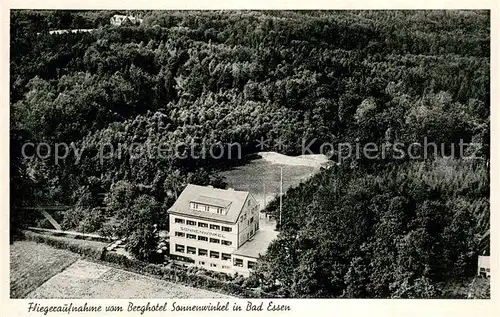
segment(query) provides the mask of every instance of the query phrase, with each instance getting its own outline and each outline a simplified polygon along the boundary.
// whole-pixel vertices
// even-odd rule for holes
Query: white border
[[[500,136],[500,126],[493,124],[500,121],[498,110],[499,93],[494,88],[498,87],[498,36],[499,2],[495,0],[413,1],[358,1],[330,1],[310,0],[304,1],[290,0],[286,1],[254,0],[227,1],[215,0],[210,1],[192,0],[179,2],[115,0],[106,2],[95,0],[88,1],[58,0],[45,1],[37,0],[8,0],[1,3],[1,53],[2,58],[1,67],[2,82],[0,116],[2,123],[0,127],[1,134],[0,147],[2,149],[0,175],[2,180],[1,189],[1,231],[2,235],[1,289],[2,302],[0,306],[1,316],[26,316],[29,300],[9,299],[9,177],[9,72],[9,10],[22,8],[39,9],[222,9],[491,9],[491,136]],[[500,316],[498,273],[498,215],[500,174],[498,170],[498,139],[491,137],[491,143],[491,265],[492,271],[491,300],[415,300],[305,299],[273,300],[293,307],[291,312],[270,314],[301,316],[307,315],[344,316],[448,316]],[[100,300],[71,300],[75,303],[101,304],[109,303],[127,305],[129,300]],[[180,299],[177,303],[192,304],[213,303],[218,300],[194,300]],[[147,313],[143,316],[164,316],[168,314],[182,314],[182,316],[198,316],[200,313]],[[68,303],[69,300],[36,300],[42,305]],[[94,314],[98,316],[117,316],[121,315],[142,316],[137,313]],[[228,312],[223,314],[235,315],[264,314],[267,313]],[[50,313],[46,316],[81,316],[86,314],[62,314]],[[231,300],[245,307],[247,299]],[[149,300],[132,299],[133,303],[144,304]],[[222,313],[202,313],[209,315],[222,315]],[[45,316],[38,312],[32,316]],[[151,301],[160,302],[164,300],[158,299]],[[174,301],[167,299],[169,305]]]

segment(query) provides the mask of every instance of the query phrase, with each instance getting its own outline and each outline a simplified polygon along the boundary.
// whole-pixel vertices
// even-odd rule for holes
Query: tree
[[[134,255],[140,260],[147,261],[151,261],[155,253],[158,244],[158,240],[157,236],[154,231],[154,227],[149,225],[145,225],[139,228],[138,228],[131,233],[128,238],[127,243],[126,249]]]
[[[343,297],[350,298],[364,298],[368,296],[367,288],[369,288],[369,274],[367,266],[362,262],[364,262],[363,258],[359,257],[354,257],[351,261],[349,268],[345,277],[346,288],[344,292]]]

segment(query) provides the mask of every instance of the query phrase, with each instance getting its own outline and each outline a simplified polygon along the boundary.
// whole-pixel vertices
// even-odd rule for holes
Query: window
[[[197,248],[188,246],[187,249],[187,253],[190,254],[196,254],[196,249]]]
[[[215,225],[211,224],[210,227],[210,229],[219,230],[220,230],[220,226],[219,225]]]
[[[254,217],[252,216],[249,221],[249,223],[253,223],[254,221]]]
[[[182,232],[177,232],[176,230],[175,235],[175,236],[179,237],[183,237],[186,235]]]
[[[195,209],[199,209],[199,205],[197,203],[193,203],[193,208]]]
[[[218,214],[222,214],[222,208],[217,208],[217,212]]]
[[[185,224],[184,223],[184,219],[179,218],[175,218],[175,223]]]
[[[198,226],[204,228],[208,228],[208,224],[207,223],[199,222],[198,221]]]
[[[187,225],[196,226],[196,222],[195,221],[187,220],[186,223]]]
[[[219,239],[211,238],[210,237],[210,242],[213,243],[220,243],[220,240]]]
[[[243,260],[238,258],[235,258],[234,261],[234,266],[241,267],[243,267]]]
[[[213,263],[211,263],[210,266],[213,267],[217,267],[217,264]]]
[[[208,251],[205,249],[198,249],[198,255],[201,256],[208,256]]]
[[[222,265],[222,269],[228,269],[231,267],[224,265]]]
[[[222,260],[229,261],[231,260],[231,255],[226,253],[222,253]]]
[[[231,232],[232,230],[232,228],[228,227],[222,226],[222,231]]]
[[[220,255],[219,256],[219,252],[214,251],[210,251],[210,258],[215,258],[219,259]]]
[[[199,261],[200,266],[201,265],[205,265],[205,262],[203,261]]]
[[[204,236],[198,236],[198,240],[203,241],[208,241],[208,238]]]
[[[254,269],[256,264],[257,263],[253,261],[249,261],[248,260],[247,265],[249,269]]]
[[[232,243],[231,241],[224,240],[223,239],[221,243],[224,245],[225,245],[229,246],[233,244]]]
[[[184,245],[176,244],[175,249],[176,252],[179,252],[184,253]]]
[[[196,235],[190,234],[186,234],[186,237],[189,239],[196,239]]]
[[[209,210],[209,206],[206,206],[205,204],[204,209],[207,213]]]

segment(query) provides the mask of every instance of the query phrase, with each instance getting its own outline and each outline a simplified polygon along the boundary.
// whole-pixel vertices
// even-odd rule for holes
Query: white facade
[[[94,29],[63,29],[61,30],[50,30],[49,33],[50,35],[57,34],[74,33],[88,33],[94,31]]]
[[[237,272],[245,276],[249,276],[249,269],[255,265],[256,259],[244,259],[240,256],[234,257],[233,253],[255,236],[259,228],[259,212],[258,205],[253,196],[248,193],[235,191],[195,187],[189,184],[186,190],[191,193],[179,196],[178,200],[169,211],[169,242],[170,254],[191,259],[196,265],[207,269],[231,274]],[[203,195],[197,195],[192,191],[203,190]],[[209,196],[212,191],[213,196]]]
[[[134,16],[126,15],[114,15],[114,16],[110,18],[110,23],[113,25],[118,26],[120,25],[128,19],[128,20],[134,24],[139,24],[143,22],[143,19],[138,18]]]
[[[491,276],[490,271],[490,257],[488,256],[479,256],[478,259],[478,276],[481,276],[483,273],[486,277],[490,277]]]

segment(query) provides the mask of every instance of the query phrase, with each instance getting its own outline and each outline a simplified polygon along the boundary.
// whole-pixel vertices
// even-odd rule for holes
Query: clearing
[[[326,167],[329,163],[328,157],[320,154],[314,155],[289,156],[273,152],[258,152],[259,158],[251,161],[245,165],[221,172],[221,175],[224,176],[228,186],[237,190],[241,190],[250,191],[258,201],[262,210],[279,192],[280,188],[280,168],[283,168],[283,192],[285,193],[288,188],[298,185],[320,171],[321,167]]]

